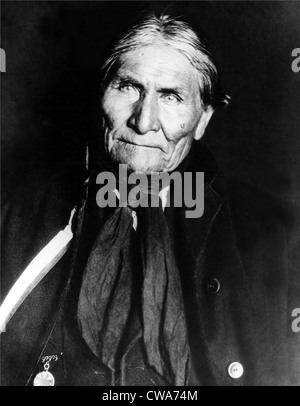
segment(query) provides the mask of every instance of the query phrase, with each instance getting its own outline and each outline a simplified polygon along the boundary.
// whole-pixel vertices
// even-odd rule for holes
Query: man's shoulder
[[[45,169],[37,171],[30,171],[13,183],[8,190],[2,192],[1,202],[2,226],[10,226],[19,224],[26,228],[33,224],[40,225],[44,222],[51,221],[56,224],[61,216],[64,217],[65,212],[69,213],[70,209],[80,201],[81,179],[75,180],[68,176],[66,172],[50,169]]]
[[[288,202],[281,198],[276,194],[259,188],[255,185],[239,181],[229,181],[226,188],[226,193],[234,219],[240,223],[255,226],[257,223],[264,228],[283,226],[287,227],[291,224],[294,214],[291,206]]]
[[[78,190],[75,190],[74,183],[67,183],[64,175],[56,171],[46,170],[37,172],[30,172],[12,187],[2,195],[1,208],[1,263],[2,295],[6,292],[28,264],[47,243],[62,229],[66,226],[72,209],[79,201]]]
[[[268,191],[259,189],[256,185],[249,184],[239,181],[233,181],[227,184],[227,197],[229,204],[233,223],[239,246],[241,250],[249,253],[255,249],[255,251],[265,249],[267,251],[279,245],[285,244],[289,237],[294,231],[293,227],[295,214],[292,206],[286,201],[273,194]],[[272,255],[276,255],[275,251]]]

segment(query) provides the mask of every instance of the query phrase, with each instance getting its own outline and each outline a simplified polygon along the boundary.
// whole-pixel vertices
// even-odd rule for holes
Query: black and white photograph
[[[200,386],[300,386],[300,1],[259,1],[103,1],[99,0],[25,1],[1,1],[1,207],[0,386],[98,386],[98,400],[124,400],[133,403],[144,400],[200,400]]]

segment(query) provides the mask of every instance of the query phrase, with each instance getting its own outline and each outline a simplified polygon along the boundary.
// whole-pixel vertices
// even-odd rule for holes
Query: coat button
[[[229,376],[234,379],[238,379],[241,378],[244,373],[244,369],[241,363],[237,362],[234,362],[229,365],[228,370]]]
[[[215,278],[212,278],[208,280],[206,284],[206,290],[209,294],[213,295],[219,292],[221,286],[219,280]]]

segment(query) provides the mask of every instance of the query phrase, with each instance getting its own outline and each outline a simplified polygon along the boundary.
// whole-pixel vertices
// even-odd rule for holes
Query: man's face
[[[125,53],[121,58],[121,64],[115,76],[105,91],[102,102],[104,117],[105,143],[106,149],[112,159],[119,163],[127,164],[130,170],[147,173],[174,170],[185,157],[189,151],[194,139],[201,139],[212,113],[212,108],[204,110],[202,106],[199,87],[199,77],[196,70],[190,63],[187,58],[175,50],[169,48],[164,45],[159,44],[140,48]]]

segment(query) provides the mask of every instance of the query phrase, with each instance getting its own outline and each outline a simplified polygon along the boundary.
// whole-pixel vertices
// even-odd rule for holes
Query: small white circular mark
[[[35,380],[34,378],[33,386],[54,386],[55,384],[55,380],[53,375],[49,372],[44,371],[36,375]]]
[[[244,369],[241,363],[237,362],[234,362],[229,365],[228,370],[229,376],[234,379],[238,379],[241,378],[244,373]]]

